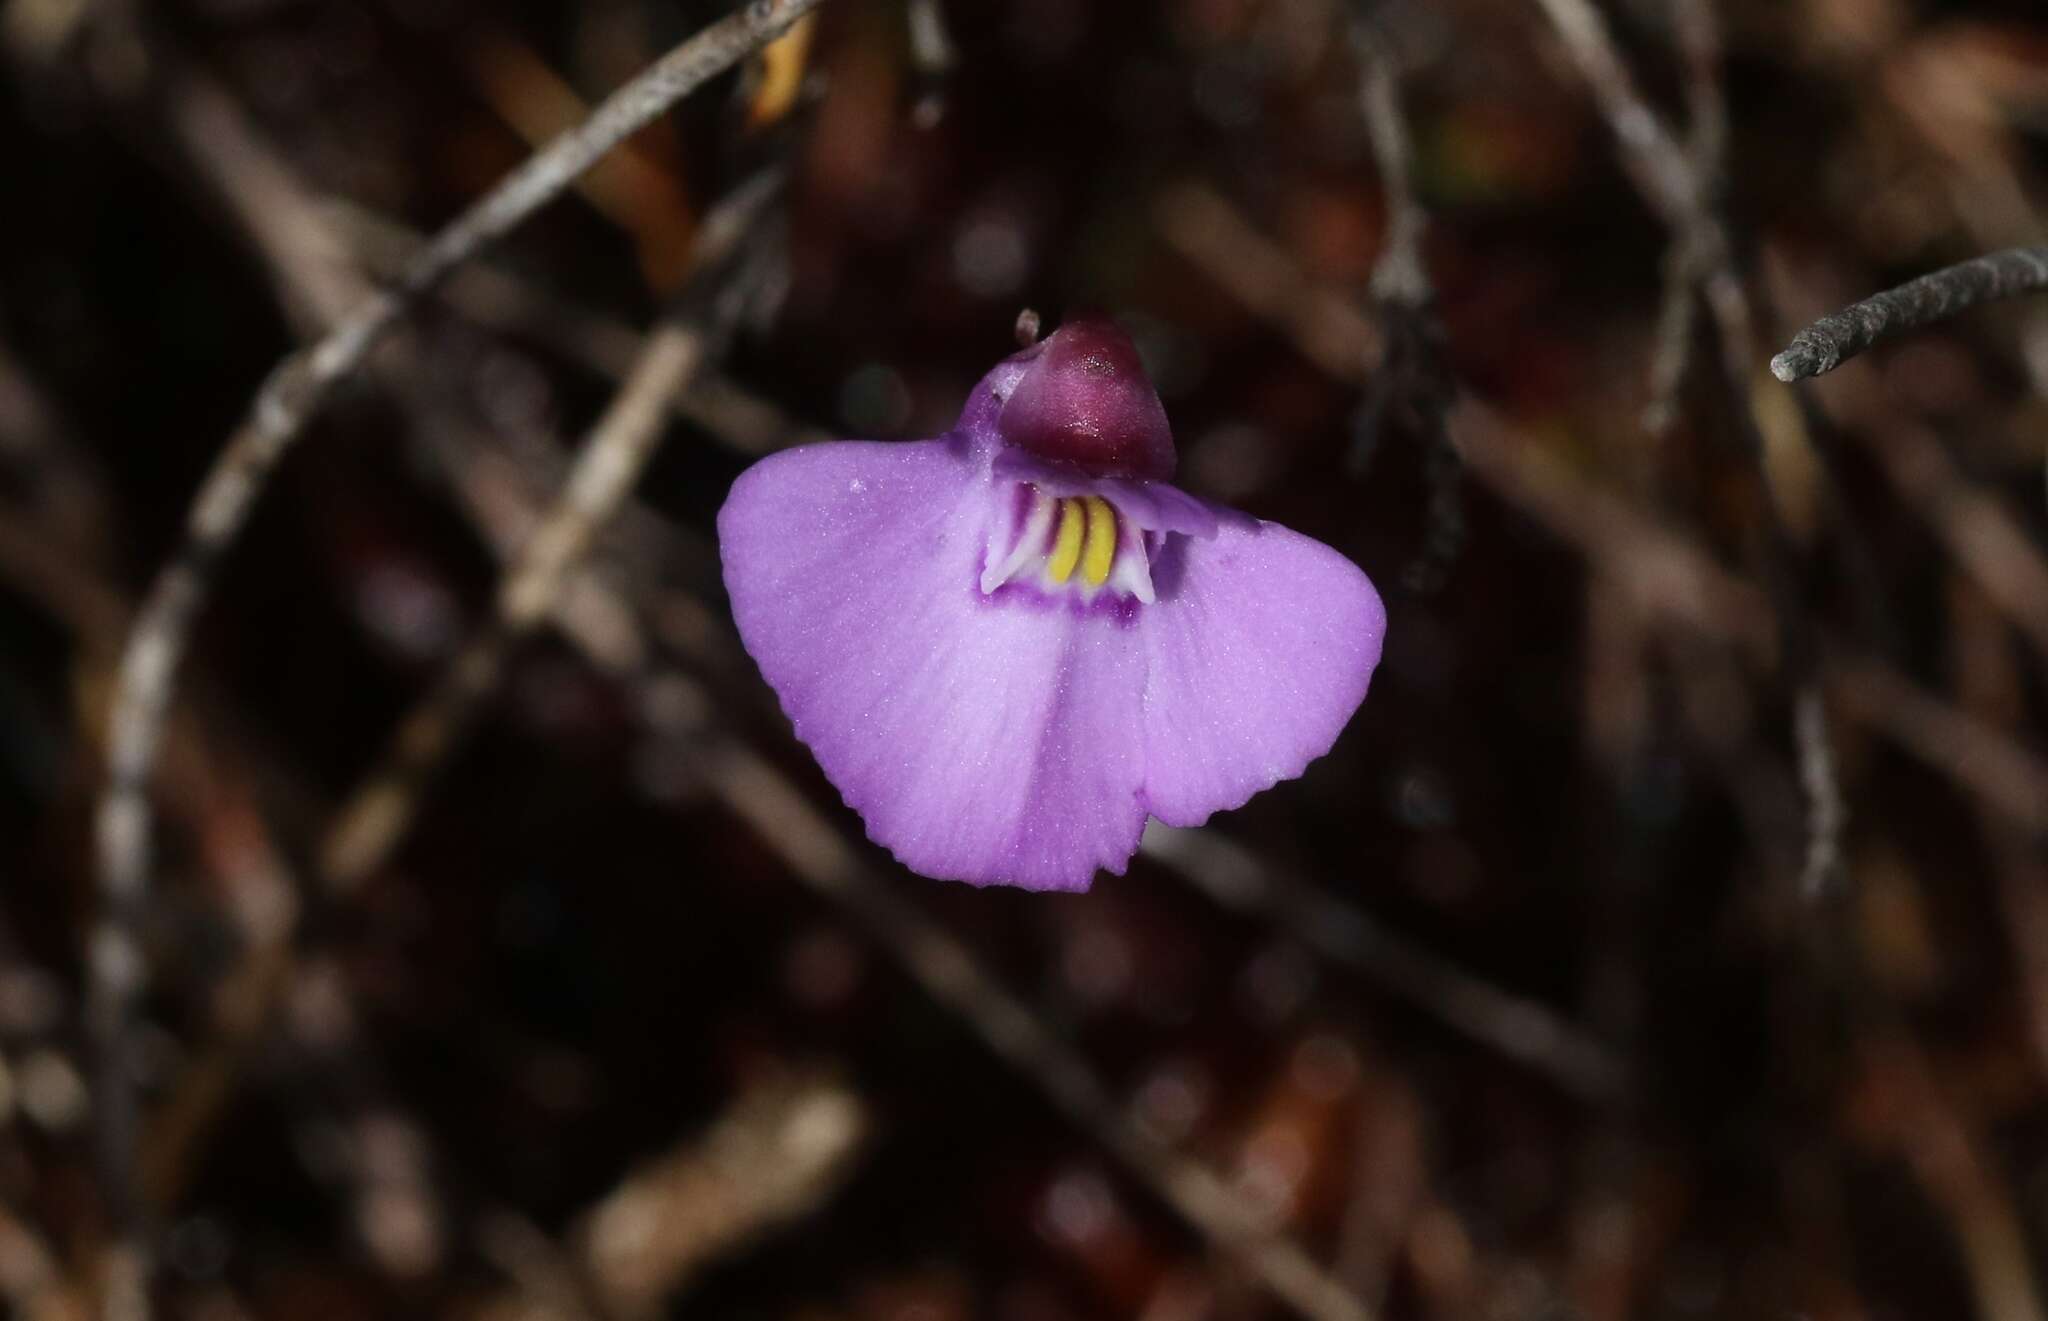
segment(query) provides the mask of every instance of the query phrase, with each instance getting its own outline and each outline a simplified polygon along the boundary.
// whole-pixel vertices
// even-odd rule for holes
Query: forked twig
[[[495,616],[490,625],[463,648],[432,692],[407,713],[380,764],[344,804],[323,844],[319,868],[323,885],[340,894],[355,888],[386,860],[415,817],[429,779],[442,764],[493,690],[513,647],[544,621],[566,576],[654,452],[673,395],[689,383],[703,357],[703,332],[688,323],[670,320],[652,332],[640,362],[582,447],[564,494],[509,568],[499,589]]]
[[[99,804],[95,831],[102,910],[90,941],[88,1025],[98,1047],[100,1129],[111,1210],[119,1224],[133,1227],[139,1217],[132,1183],[138,1111],[130,1084],[133,1011],[145,980],[144,956],[136,932],[151,867],[151,823],[148,787],[179,665],[216,564],[244,525],[269,475],[333,389],[361,365],[373,347],[426,289],[556,196],[626,137],[787,28],[822,0],[755,0],[681,44],[602,103],[584,123],[553,140],[445,229],[409,264],[397,285],[360,305],[319,342],[285,359],[265,379],[248,414],[208,473],[189,512],[183,543],[149,590],[124,650],[110,717],[107,785]],[[131,1240],[116,1252],[123,1262],[144,1256],[130,1229]]]
[[[1592,90],[1620,145],[1622,162],[1643,196],[1671,233],[1673,278],[1692,280],[1704,298],[1717,332],[1724,388],[1734,404],[1742,458],[1764,499],[1764,576],[1783,642],[1781,659],[1797,712],[1792,729],[1807,805],[1808,844],[1800,891],[1817,896],[1840,878],[1841,840],[1846,814],[1830,748],[1826,706],[1821,698],[1817,630],[1796,596],[1796,553],[1787,529],[1785,492],[1764,459],[1761,427],[1750,396],[1755,342],[1754,315],[1719,199],[1729,133],[1721,84],[1721,44],[1715,0],[1680,0],[1675,12],[1686,65],[1688,106],[1696,120],[1689,150],[1642,95],[1599,11],[1589,0],[1539,0]],[[1683,335],[1691,327],[1667,293],[1666,331]],[[1660,398],[1672,382],[1657,381]]]
[[[447,669],[440,684],[405,717],[383,761],[343,807],[322,847],[321,883],[337,892],[349,891],[383,863],[414,817],[426,784],[496,685],[510,650],[546,620],[573,569],[581,562],[600,528],[610,521],[656,450],[676,396],[688,389],[705,359],[709,332],[696,319],[679,317],[663,322],[649,337],[631,373],[578,452],[561,493],[508,568],[498,594],[494,618]],[[767,175],[746,187],[712,213],[699,237],[692,264],[700,273],[722,266],[781,187],[779,176]]]

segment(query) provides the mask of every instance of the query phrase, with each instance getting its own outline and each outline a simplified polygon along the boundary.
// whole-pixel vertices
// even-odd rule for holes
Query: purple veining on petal
[[[1070,592],[1050,592],[1028,582],[1007,582],[984,596],[987,601],[1001,607],[1064,612],[1074,615],[1103,619],[1124,628],[1136,627],[1144,605],[1128,596],[1104,592],[1088,599]]]

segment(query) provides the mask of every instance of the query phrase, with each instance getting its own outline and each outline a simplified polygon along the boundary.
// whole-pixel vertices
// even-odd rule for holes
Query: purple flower
[[[1050,890],[1085,890],[1097,869],[1123,873],[1148,816],[1191,827],[1289,777],[1326,751],[1363,699],[1384,638],[1384,609],[1367,576],[1340,554],[1293,531],[1197,500],[1169,484],[1176,458],[1165,414],[1128,338],[1108,321],[1082,320],[999,364],[977,385],[952,431],[928,442],[828,442],[769,456],[737,480],[718,520],[725,579],[741,635],[796,729],[872,836],[911,869],[931,877]]]

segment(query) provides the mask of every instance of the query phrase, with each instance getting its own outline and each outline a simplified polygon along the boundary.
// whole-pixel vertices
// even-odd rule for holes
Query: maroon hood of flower
[[[1071,464],[1092,475],[1168,480],[1174,473],[1176,458],[1168,419],[1131,340],[1113,322],[1098,317],[1069,321],[1032,352],[1027,369],[1002,408],[996,427],[1004,442],[1044,458]]]

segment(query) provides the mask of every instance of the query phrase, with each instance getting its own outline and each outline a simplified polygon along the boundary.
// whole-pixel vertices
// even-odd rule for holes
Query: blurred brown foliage
[[[2034,0],[1610,0],[1613,55],[1669,138],[1649,160],[1550,0],[827,0],[816,24],[677,108],[433,297],[318,419],[215,580],[155,782],[161,840],[142,934],[153,975],[135,1067],[159,1309],[173,1317],[1237,1318],[1283,1310],[1116,1136],[1220,1178],[1241,1212],[1384,1317],[2040,1317],[2048,1243],[2048,307],[2016,301],[1913,336],[1798,391],[1769,379],[1764,360],[1804,321],[1923,269],[2048,234],[2048,24]],[[546,138],[725,6],[640,0],[5,0],[0,14],[0,1298],[29,1319],[90,1315],[111,1218],[94,1175],[94,1068],[82,1016],[105,715],[125,626],[206,467],[266,371]],[[732,477],[764,449],[823,434],[910,437],[942,431],[1024,308],[1107,307],[1138,336],[1174,419],[1188,486],[1338,545],[1388,592],[1389,649],[1363,713],[1309,773],[1071,898],[933,885],[893,868],[795,745],[724,618],[710,522]],[[717,200],[780,165],[785,199],[752,230],[648,476],[422,788],[413,828],[345,894],[322,894],[323,841],[400,723],[490,619],[499,573],[676,291]],[[1390,197],[1362,97],[1362,52],[1379,51],[1400,101],[1431,300],[1385,297]],[[1058,1056],[988,1049],[989,995],[1009,994]],[[1657,200],[1665,165],[1703,183],[1691,218]],[[1102,1115],[1060,1099],[1069,1062],[1114,1102]],[[973,975],[947,994],[952,941]]]

